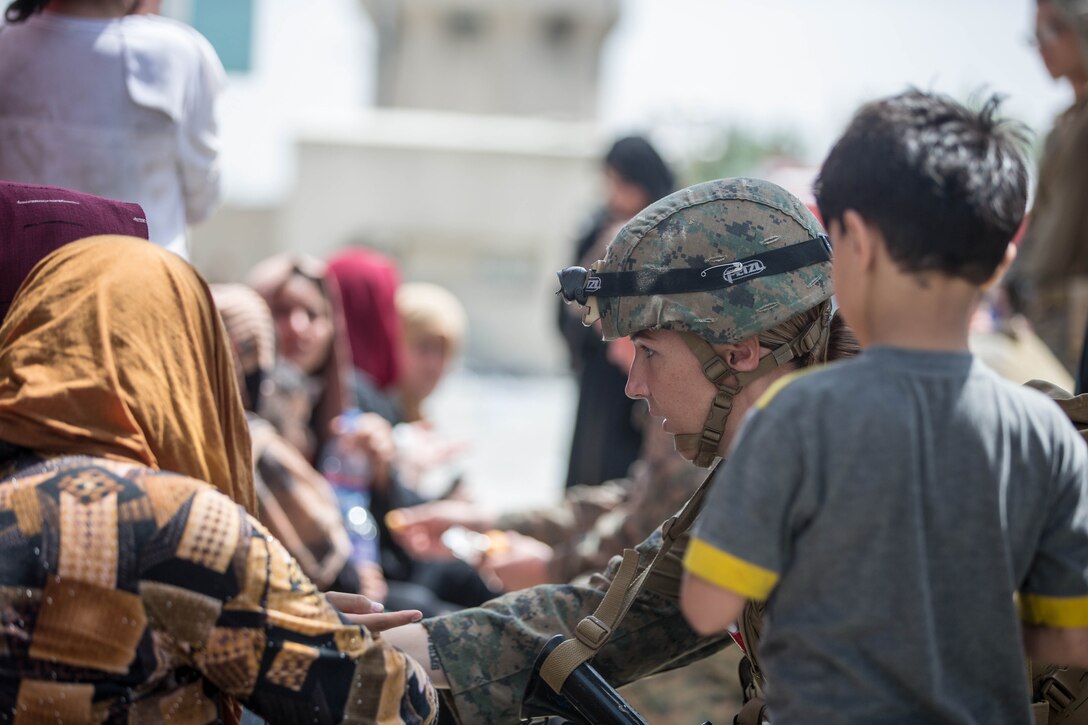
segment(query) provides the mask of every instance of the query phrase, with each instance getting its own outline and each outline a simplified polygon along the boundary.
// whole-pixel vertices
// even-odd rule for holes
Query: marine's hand
[[[340,611],[351,624],[361,625],[373,632],[380,632],[411,623],[421,621],[422,613],[417,610],[406,610],[394,612],[385,612],[382,604],[372,601],[363,595],[338,592],[327,592],[326,596],[330,603]]]
[[[385,519],[387,526],[399,544],[412,556],[421,559],[448,559],[453,555],[441,540],[442,534],[451,526],[460,526],[471,530],[482,531],[493,528],[495,517],[480,511],[478,506],[466,501],[454,500],[440,500],[390,512]]]
[[[551,546],[534,538],[523,535],[513,531],[506,531],[503,541],[503,546],[497,547],[482,558],[477,568],[482,578],[486,581],[499,584],[504,591],[515,591],[551,582],[548,569],[553,556],[553,550]]]

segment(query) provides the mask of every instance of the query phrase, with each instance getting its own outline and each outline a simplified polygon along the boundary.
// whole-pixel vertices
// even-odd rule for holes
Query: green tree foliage
[[[763,133],[741,126],[730,126],[715,136],[711,135],[711,140],[695,150],[691,157],[685,162],[682,174],[687,185],[713,179],[749,174],[774,159],[800,160],[804,158],[804,144],[796,133],[786,130],[775,130]]]

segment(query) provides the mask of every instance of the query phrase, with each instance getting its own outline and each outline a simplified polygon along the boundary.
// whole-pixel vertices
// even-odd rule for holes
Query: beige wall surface
[[[375,111],[346,122],[305,129],[296,143],[296,179],[292,190],[281,204],[265,207],[224,206],[206,223],[194,230],[193,261],[212,281],[240,280],[257,261],[277,252],[290,251],[324,257],[347,246],[366,245],[385,251],[399,262],[404,280],[433,281],[449,288],[465,303],[470,323],[465,359],[473,368],[544,373],[564,371],[567,355],[555,330],[557,270],[570,262],[575,232],[599,196],[598,142],[590,126],[558,122],[492,118],[486,123],[444,114]]]

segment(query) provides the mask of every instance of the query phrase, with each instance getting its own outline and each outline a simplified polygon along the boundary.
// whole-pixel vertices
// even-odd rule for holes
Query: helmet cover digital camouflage
[[[748,178],[731,178],[698,184],[674,193],[647,207],[621,229],[596,267],[598,272],[633,272],[650,277],[672,269],[705,267],[708,271],[738,260],[799,243],[825,234],[813,214],[792,194],[771,182]],[[830,260],[779,274],[763,276],[716,290],[634,296],[600,297],[596,299],[605,339],[616,339],[644,329],[663,329],[693,333],[714,344],[733,343],[774,327],[831,297]]]

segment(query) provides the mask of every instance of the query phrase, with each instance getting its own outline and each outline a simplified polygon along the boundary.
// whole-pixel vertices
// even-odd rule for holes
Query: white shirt
[[[227,79],[223,66],[208,41],[191,27],[157,15],[137,15],[111,19],[75,18],[45,11],[23,22],[0,27],[0,179],[61,186],[114,199],[139,203],[146,211],[150,240],[188,259],[186,225],[206,218],[218,202],[221,191],[215,102]]]

